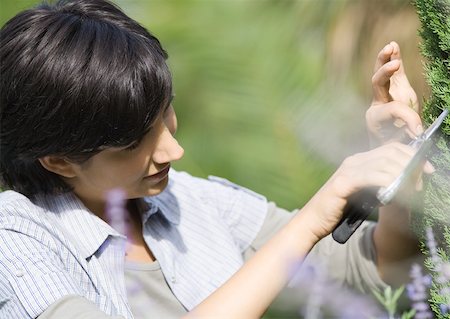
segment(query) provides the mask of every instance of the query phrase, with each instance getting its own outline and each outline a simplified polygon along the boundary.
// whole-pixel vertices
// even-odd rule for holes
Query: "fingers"
[[[366,121],[367,121],[369,130],[377,130],[377,128],[372,126],[380,125],[378,124],[390,122],[396,123],[397,128],[405,125],[405,131],[410,138],[415,138],[423,132],[422,122],[419,115],[411,108],[403,103],[394,101],[388,103],[377,105],[373,105],[366,111]]]
[[[401,172],[406,166],[414,155],[415,154],[415,150],[408,146],[400,143],[392,143],[379,148],[378,148],[366,153],[364,157],[367,157],[366,163],[376,172],[380,173],[385,174],[385,179],[384,181],[385,185],[379,185],[382,186],[386,186],[392,182]],[[366,182],[370,182],[368,179]]]
[[[338,180],[342,188],[342,184],[349,194],[362,188],[375,186],[380,187],[387,187],[401,172],[414,154],[415,150],[406,145],[399,143],[392,143],[367,152],[356,154],[347,158],[340,167],[338,176]]]
[[[390,83],[390,78],[400,67],[400,63],[398,59],[391,61],[391,57],[394,52],[395,47],[389,43],[380,51],[377,57],[375,64],[374,71],[374,75],[372,78],[372,85],[373,89],[374,103],[384,103],[388,102],[392,100],[389,93]]]
[[[401,54],[400,47],[395,41],[391,41],[389,45],[392,46],[392,53],[390,59],[392,60],[396,60],[401,62]],[[404,70],[403,63],[400,63],[399,73],[404,73]]]
[[[427,174],[431,174],[435,172],[435,169],[433,165],[428,161],[427,160],[424,164],[423,168],[423,172]]]
[[[374,104],[386,103],[393,100],[390,94],[390,84],[391,78],[394,74],[396,72],[400,69],[401,65],[400,60],[393,60],[386,63],[379,68],[375,73],[372,78],[372,84],[374,100]]]
[[[404,102],[417,111],[419,110],[419,105],[417,96],[410,84],[406,75],[403,64],[399,45],[396,42],[392,41],[383,48],[378,55],[376,61],[372,81],[373,93],[374,97],[373,102],[376,104],[386,103],[394,100]]]
[[[356,154],[346,158],[342,164],[332,177],[326,184],[327,193],[330,192],[340,198],[345,200],[351,195],[365,188],[380,187],[388,187],[402,172],[410,162],[416,151],[410,146],[399,143],[392,143],[372,150],[367,152]],[[405,194],[414,195],[414,188],[419,191],[422,186],[421,178],[424,173],[429,174],[435,170],[429,162],[425,162],[423,166],[423,171],[419,168],[416,173],[412,176],[410,181],[404,185],[402,192],[407,192],[402,195],[403,197]]]
[[[381,66],[382,66],[391,60],[391,54],[392,56],[394,50],[394,46],[389,43],[379,52],[377,57],[376,60],[374,68],[374,73],[376,73]]]
[[[367,152],[356,154],[347,158],[342,164],[340,168],[340,182],[348,189],[355,191],[362,188],[375,186],[380,187],[387,187],[398,177],[409,163],[417,151],[408,145],[397,143],[392,143],[377,148]],[[434,172],[433,166],[426,160],[422,167],[417,170],[417,175],[414,179],[413,186],[422,173],[429,174]],[[343,183],[343,179],[346,179],[346,183]]]
[[[423,173],[427,174],[431,174],[435,172],[435,168],[433,166],[429,161],[425,161],[422,170],[419,171],[416,177],[416,191],[421,191],[423,188],[423,177],[422,179]]]
[[[399,65],[398,70],[394,73],[390,79],[390,86],[389,93],[393,100],[400,101],[408,105],[417,112],[420,112],[420,107],[418,99],[416,94],[414,90],[411,86],[408,79],[404,69],[404,64],[403,64],[399,45],[395,42],[391,42],[390,44],[393,48],[391,57],[391,61],[398,61]]]

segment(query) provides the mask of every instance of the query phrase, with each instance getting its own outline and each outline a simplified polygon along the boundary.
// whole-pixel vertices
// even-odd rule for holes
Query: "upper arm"
[[[52,303],[66,295],[81,295],[80,289],[69,272],[64,266],[60,256],[51,248],[49,239],[44,230],[38,228],[32,229],[33,225],[23,225],[27,227],[28,234],[8,229],[0,229],[0,304],[0,318],[35,318],[43,312]]]
[[[239,248],[243,252],[252,242],[261,228],[267,213],[268,204],[266,198],[246,188],[235,184],[225,179],[210,176],[208,181],[204,181],[202,186],[204,193],[202,196],[206,201],[213,202],[218,211],[220,219],[227,225],[230,233]]]
[[[269,201],[267,209],[267,213],[264,222],[261,227],[256,236],[244,253],[244,259],[247,260],[268,241],[295,216],[296,213],[287,211],[281,208],[277,207],[275,203]]]

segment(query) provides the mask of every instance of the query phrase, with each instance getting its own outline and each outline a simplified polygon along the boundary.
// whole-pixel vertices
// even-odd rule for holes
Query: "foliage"
[[[426,58],[425,69],[428,82],[431,88],[431,95],[427,100],[424,107],[424,119],[429,125],[445,108],[450,109],[450,0],[415,0],[415,4],[421,25],[419,32],[422,39],[421,47],[423,56]],[[436,251],[444,264],[449,261],[450,243],[449,215],[450,199],[450,117],[447,118],[442,127],[442,135],[437,138],[430,160],[437,170],[426,183],[423,208],[424,212],[424,221],[417,226],[422,234],[424,234],[423,225],[431,225],[438,238],[438,245],[441,244],[441,248]],[[438,318],[448,318],[449,314],[443,314],[439,306],[448,303],[442,293],[443,283],[439,282],[437,276],[439,272],[434,271],[434,283],[431,289],[431,305]],[[426,263],[430,270],[435,270],[437,265],[431,254]]]
[[[397,305],[398,301],[404,290],[404,286],[402,286],[394,291],[392,291],[392,289],[389,285],[383,292],[383,294],[377,291],[372,291],[375,297],[386,310],[388,312],[389,318],[393,318],[396,313],[397,309]]]

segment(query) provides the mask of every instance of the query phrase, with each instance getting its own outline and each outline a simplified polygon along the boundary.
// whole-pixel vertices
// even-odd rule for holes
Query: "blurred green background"
[[[414,8],[408,0],[307,0],[299,1],[271,0],[222,0],[117,0],[116,2],[125,12],[145,26],[158,37],[170,55],[169,62],[173,74],[176,97],[174,103],[178,115],[179,127],[177,137],[185,149],[185,157],[173,167],[198,176],[218,175],[261,193],[280,206],[291,210],[304,204],[322,185],[347,155],[368,149],[364,122],[364,113],[371,101],[371,77],[376,56],[379,50],[392,39],[400,43],[407,72],[419,96],[427,95],[428,90],[424,81],[417,32],[419,24]],[[0,0],[0,21],[2,25],[17,12],[37,3],[33,0]],[[269,311],[268,317],[296,317],[297,309],[284,308]]]
[[[173,167],[198,176],[218,175],[257,191],[287,209],[299,207],[312,196],[344,158],[350,154],[367,149],[364,114],[371,100],[370,78],[377,53],[390,40],[398,40],[403,51],[407,71],[420,97],[426,92],[418,47],[417,28],[419,24],[413,7],[408,0],[351,0],[257,1],[233,0],[229,1],[199,0],[117,0],[116,2],[125,12],[145,26],[158,37],[170,55],[169,62],[173,73],[176,98],[174,102],[179,122],[178,139],[185,149],[185,157]],[[28,0],[1,0],[1,25],[18,12],[39,2]]]
[[[219,175],[254,190],[277,202],[279,206],[292,210],[306,202],[321,186],[347,155],[368,149],[363,115],[371,100],[370,81],[377,52],[392,39],[400,43],[407,72],[419,96],[427,94],[418,47],[417,29],[419,25],[414,9],[408,0],[306,0],[300,1],[258,0],[116,0],[119,6],[158,37],[170,55],[169,62],[173,74],[176,97],[174,103],[178,116],[179,127],[177,135],[186,152],[184,158],[173,166],[197,176]],[[38,2],[33,0],[0,0],[0,21],[2,25],[17,12]],[[296,311],[283,309],[272,313],[273,317],[295,316]]]

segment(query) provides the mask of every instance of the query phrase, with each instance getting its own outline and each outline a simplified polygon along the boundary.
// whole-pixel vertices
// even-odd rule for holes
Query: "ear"
[[[74,168],[74,164],[70,162],[64,157],[53,155],[49,155],[38,159],[42,166],[49,171],[57,174],[63,177],[72,178],[76,176]]]

